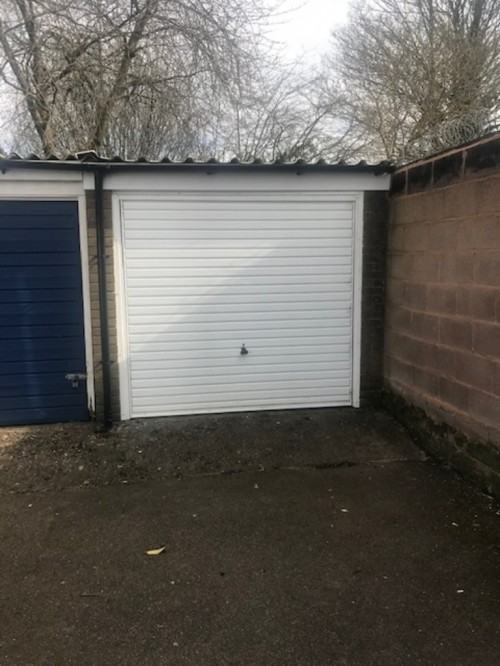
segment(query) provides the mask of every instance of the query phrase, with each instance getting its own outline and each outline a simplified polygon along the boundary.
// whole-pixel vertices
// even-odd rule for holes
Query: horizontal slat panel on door
[[[352,284],[352,274],[346,272],[341,274],[326,276],[309,274],[305,275],[297,274],[289,274],[285,275],[278,273],[271,275],[251,275],[236,274],[229,276],[227,272],[218,276],[176,276],[164,277],[153,275],[137,275],[130,281],[135,287],[148,286],[152,289],[158,286],[165,294],[164,288],[183,289],[189,287],[214,291],[219,290],[223,291],[236,289],[247,292],[253,285],[259,287],[257,293],[261,292],[265,293],[271,288],[279,286],[285,291],[291,291],[294,287],[309,286],[310,291],[314,291],[318,288],[326,287],[327,292],[333,285],[343,286]]]
[[[297,194],[224,196],[180,195],[147,200],[124,196],[121,205],[126,340],[129,344],[126,353],[131,416],[137,416],[352,404],[352,344],[354,233],[354,206],[351,201],[317,200]],[[240,354],[244,343],[247,354]]]
[[[141,331],[129,334],[132,349],[143,349],[147,346],[161,345],[166,347],[175,342],[191,343],[199,347],[211,347],[216,343],[223,343],[228,354],[232,355],[240,349],[242,342],[246,342],[247,348],[255,352],[262,346],[266,346],[270,344],[285,346],[289,342],[296,344],[300,341],[307,345],[313,345],[317,342],[328,344],[332,342],[332,337],[340,342],[345,343],[350,341],[350,328],[336,330],[326,327],[319,328],[314,332],[303,328],[299,329],[289,325],[286,330],[280,329],[246,331],[243,329],[220,332],[216,331],[169,332],[159,331],[145,333]]]
[[[218,230],[226,228],[227,224],[233,224],[236,218],[239,222],[250,222],[254,230],[274,228],[278,228],[285,222],[288,229],[303,229],[303,213],[299,210],[286,210],[274,212],[272,217],[264,213],[256,219],[256,211],[207,210],[203,211],[204,221],[199,220],[200,211],[176,211],[166,212],[148,212],[149,232],[164,230],[165,221],[169,221],[169,228],[174,229],[199,230],[205,228],[204,224],[208,221],[212,222],[213,228]],[[336,229],[351,229],[351,217],[349,212],[332,215],[331,211],[325,211],[321,214],[317,211],[308,221],[309,225],[320,228],[331,228],[332,218],[337,222]],[[132,226],[132,221],[137,221],[139,225],[143,217],[143,212],[138,211],[133,213],[128,213],[128,218]]]
[[[0,290],[0,303],[33,303],[42,302],[47,303],[52,301],[59,302],[70,302],[79,297],[80,291],[78,288],[59,288],[57,289],[8,289]]]
[[[71,266],[73,258],[73,253],[63,251],[58,253],[54,252],[51,254],[36,252],[26,253],[28,252],[10,253],[5,253],[0,250],[0,267],[17,266],[21,263],[26,267],[43,266],[48,266],[61,265],[66,267]]]
[[[190,356],[205,355],[215,350],[219,353],[224,353],[228,358],[237,355],[240,351],[240,345],[235,346],[235,336],[223,338],[221,336],[201,337],[198,333],[189,338],[181,334],[174,338],[162,339],[160,335],[147,342],[139,338],[137,342],[128,344],[133,355],[150,356],[156,357],[163,353],[174,352],[174,356],[180,356],[184,352]],[[350,335],[336,336],[332,338],[331,334],[310,336],[290,335],[286,339],[281,336],[261,336],[252,339],[252,352],[258,352],[260,358],[273,355],[279,351],[291,354],[294,350],[307,349],[307,353],[316,353],[319,348],[325,351],[331,349],[341,349],[344,354],[350,349],[351,339]]]
[[[81,330],[81,323],[76,324],[52,325],[24,325],[4,326],[0,327],[0,340],[17,339],[31,340],[34,338],[46,338],[59,339],[67,337],[76,338]]]
[[[340,298],[338,303],[332,304],[329,299],[323,298],[302,299],[295,297],[274,299],[268,302],[263,299],[245,299],[241,302],[241,297],[235,297],[231,299],[219,297],[216,304],[212,304],[208,298],[206,303],[200,303],[199,299],[177,298],[169,302],[166,298],[160,303],[152,297],[148,299],[141,297],[129,304],[129,315],[150,316],[154,318],[163,315],[170,317],[174,314],[181,316],[185,312],[191,312],[195,309],[198,314],[212,317],[229,312],[233,314],[238,313],[253,318],[254,313],[280,313],[280,317],[286,312],[295,312],[298,305],[303,313],[313,311],[324,312],[323,304],[329,304],[327,314],[333,314],[338,317],[343,312],[346,316],[351,312],[349,294],[344,298]]]
[[[308,257],[291,256],[279,257],[274,253],[259,253],[238,256],[208,257],[197,258],[181,256],[177,253],[172,253],[171,256],[158,258],[148,258],[128,259],[128,270],[144,271],[146,262],[150,272],[161,274],[162,272],[185,271],[191,270],[198,271],[215,270],[219,271],[224,266],[229,270],[256,269],[261,261],[265,270],[271,268],[286,272],[287,268],[301,271],[320,266],[327,268],[333,273],[337,267],[351,266],[351,258],[345,256],[345,252],[339,252],[334,265],[332,265],[332,256],[324,253]],[[164,265],[167,258],[169,265]]]
[[[164,208],[164,199],[150,199],[122,200],[122,208],[127,215],[135,210],[144,216],[145,212],[148,216],[154,213],[166,215],[171,211],[179,211],[194,210],[202,214],[210,210],[232,210],[243,213],[249,211],[259,218],[263,212],[270,213],[270,205],[273,215],[282,210],[294,212],[300,207],[312,216],[315,212],[328,211],[332,217],[342,211],[352,213],[352,201],[336,201],[333,209],[331,201],[321,201],[319,197],[314,195],[304,196],[295,196],[289,192],[283,195],[287,199],[280,202],[275,194],[268,196],[252,193],[247,196],[241,195],[233,196],[226,192],[222,194],[215,194],[205,193],[197,198],[193,197],[188,200],[185,194],[177,195],[173,194],[169,195],[168,208]],[[310,203],[314,203],[314,212],[310,207]]]
[[[81,405],[70,405],[64,404],[60,406],[49,406],[39,407],[24,400],[25,407],[13,409],[9,408],[10,418],[10,423],[15,424],[29,425],[34,424],[79,421],[86,420],[87,416],[82,416],[82,409]]]
[[[221,259],[238,260],[253,258],[260,256],[266,256],[272,252],[273,257],[283,260],[289,258],[303,257],[308,260],[314,260],[324,258],[329,260],[333,257],[345,257],[345,247],[337,246],[326,251],[319,245],[281,245],[270,248],[259,246],[255,246],[250,248],[242,246],[223,247],[216,247],[178,247],[168,252],[164,250],[155,248],[147,249],[128,250],[128,265],[132,266],[136,262],[148,261],[148,266],[153,262],[164,262],[165,259],[183,261],[200,260],[216,262]]]
[[[195,234],[191,234],[188,238],[180,239],[157,240],[153,245],[150,240],[134,240],[131,248],[133,252],[145,252],[160,251],[165,252],[166,257],[179,250],[188,250],[192,252],[218,250],[252,253],[256,251],[277,251],[287,248],[324,248],[325,243],[323,238],[316,238],[310,234],[305,237],[292,238],[283,236],[271,239],[253,239],[249,245],[248,238],[233,239],[215,238],[198,238]],[[350,237],[336,239],[331,245],[333,256],[336,248],[349,248],[352,242]]]
[[[338,229],[334,231],[332,229],[307,227],[288,229],[285,222],[281,228],[269,228],[253,231],[250,223],[246,228],[238,229],[236,223],[226,228],[220,228],[210,229],[206,227],[191,230],[183,228],[163,229],[146,231],[139,228],[126,233],[125,238],[133,246],[144,247],[145,242],[152,241],[187,240],[193,239],[202,240],[217,240],[232,241],[244,240],[257,243],[261,240],[273,240],[278,241],[283,238],[283,233],[286,232],[286,238],[306,240],[312,235],[334,245],[335,241],[351,238],[352,231],[348,229]]]
[[[239,283],[225,281],[224,288],[219,290],[218,298],[222,300],[227,299],[233,301],[237,298],[250,298],[258,302],[271,302],[274,298],[282,300],[301,300],[311,297],[323,298],[329,294],[335,294],[335,303],[340,296],[352,300],[352,294],[350,282],[335,282],[329,281],[312,285],[307,283],[295,284],[293,290],[289,289],[287,285],[274,285],[266,284],[265,292],[257,285],[250,285],[244,282]],[[200,304],[205,303],[199,299],[200,292],[196,286],[174,285],[168,283],[164,285],[149,285],[130,286],[128,290],[129,298],[140,297],[141,304],[148,298],[161,300],[169,298],[182,299],[187,297],[196,298]]]
[[[224,372],[187,375],[183,373],[157,373],[144,377],[135,377],[132,382],[133,390],[149,389],[151,378],[155,377],[155,389],[159,392],[178,389],[184,391],[190,388],[195,391],[202,381],[206,390],[213,391],[219,388],[221,379],[228,388],[239,389],[243,387],[250,390],[254,387],[266,389],[277,388],[288,388],[290,378],[293,374],[294,387],[298,388],[302,385],[306,387],[312,386],[316,387],[323,386],[329,387],[332,378],[348,380],[349,376],[349,368],[341,370],[333,370],[329,368],[304,370],[290,366],[286,371],[280,372],[271,366],[266,369],[261,367],[250,373],[246,368],[241,367],[237,368],[237,372]]]
[[[138,364],[134,364],[134,380],[147,380],[153,377],[163,379],[172,377],[178,379],[224,376],[229,379],[242,374],[250,380],[255,376],[261,376],[271,369],[272,377],[280,374],[284,376],[291,372],[298,372],[302,370],[305,378],[312,373],[318,373],[318,377],[323,373],[329,373],[333,372],[337,374],[349,371],[349,364],[344,361],[336,363],[330,361],[326,362],[320,361],[315,362],[308,357],[308,361],[298,362],[266,363],[268,362],[254,363],[250,366],[244,364],[243,360],[240,364],[234,364],[231,359],[224,359],[218,362],[218,367],[215,371],[212,365],[204,365],[199,360],[191,365],[187,364],[179,365],[170,364],[158,365],[154,368],[141,366]]]
[[[190,363],[202,359],[209,361],[218,368],[223,357],[228,363],[234,363],[234,346],[230,347],[228,343],[216,339],[204,344],[184,342],[183,340],[177,341],[169,341],[168,346],[163,342],[145,345],[137,344],[133,350],[133,356],[128,360],[134,367],[146,361],[160,365],[163,363],[174,364],[177,360],[181,366],[187,361]],[[284,356],[290,358],[292,354],[304,361],[305,357],[313,362],[319,357],[324,358],[327,363],[329,355],[336,358],[346,358],[350,350],[351,341],[347,337],[344,342],[332,341],[330,337],[326,337],[323,341],[306,339],[289,339],[286,343],[282,343],[279,339],[255,341],[252,349],[259,351],[259,360],[251,363],[263,363],[267,365]]]
[[[181,370],[187,374],[228,372],[239,371],[232,356],[222,355],[212,349],[211,353],[204,352],[199,354],[192,352],[183,356],[176,352],[158,358],[154,361],[141,359],[139,355],[131,363],[134,370],[134,376],[140,376],[147,373],[164,375]],[[349,362],[345,360],[345,349],[337,352],[326,350],[315,353],[306,352],[302,354],[294,353],[293,366],[301,365],[319,369],[330,368],[342,368],[350,367]],[[276,349],[269,354],[270,358],[261,353],[260,361],[254,361],[251,366],[246,366],[248,373],[260,372],[262,368],[272,367],[286,372],[290,367],[290,354],[284,350],[280,353]],[[241,359],[241,364],[245,363],[244,359]],[[215,365],[218,370],[213,370]]]

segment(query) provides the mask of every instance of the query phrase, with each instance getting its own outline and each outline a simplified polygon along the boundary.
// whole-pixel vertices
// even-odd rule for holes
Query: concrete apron
[[[238,664],[367,666],[414,664],[449,666],[496,665],[500,648],[499,517],[491,500],[425,458],[384,414],[342,415],[299,414],[232,417],[171,422],[169,430],[146,436],[140,424],[129,425],[121,445],[82,438],[75,447],[66,439],[66,458],[76,457],[69,470],[100,455],[101,464],[85,469],[87,487],[69,487],[74,478],[64,466],[59,474],[52,457],[37,459],[41,466],[31,468],[32,477],[39,473],[38,492],[5,492],[0,503],[1,563],[0,664]],[[124,447],[135,447],[134,459],[163,450],[153,439],[171,451],[163,460],[175,460],[162,479],[147,475],[153,460],[141,467],[147,481],[140,482],[130,459],[124,463],[129,479],[104,473]],[[165,546],[161,555],[147,556],[147,549]],[[55,470],[56,483],[42,480],[51,469]],[[9,461],[4,449],[0,479]],[[16,452],[35,452],[35,443]],[[53,448],[62,455],[64,438]],[[181,459],[182,446],[191,453]],[[277,459],[282,469],[271,469]],[[207,455],[201,459],[202,442]]]

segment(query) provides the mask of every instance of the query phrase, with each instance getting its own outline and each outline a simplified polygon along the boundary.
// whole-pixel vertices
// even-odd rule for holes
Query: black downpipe
[[[101,335],[102,371],[103,387],[103,421],[104,431],[108,431],[112,424],[111,397],[111,384],[109,338],[107,289],[106,274],[106,250],[104,220],[103,185],[104,176],[102,169],[95,169],[94,173],[95,191],[95,210],[99,290],[100,331]]]

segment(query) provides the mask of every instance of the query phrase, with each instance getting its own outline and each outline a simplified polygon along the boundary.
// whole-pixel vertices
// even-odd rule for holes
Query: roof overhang
[[[118,158],[106,159],[95,156],[90,159],[86,154],[80,159],[59,159],[55,158],[41,159],[34,157],[22,158],[16,155],[0,158],[0,172],[4,173],[15,169],[60,170],[87,172],[103,171],[114,172],[147,172],[151,171],[174,172],[200,172],[205,173],[228,172],[268,172],[291,173],[330,173],[387,175],[394,171],[394,165],[389,162],[381,162],[377,164],[369,164],[363,161],[353,164],[341,162],[331,163],[322,160],[312,163],[301,160],[293,162],[265,162],[258,160],[251,162],[242,162],[235,159],[228,162],[220,162],[214,159],[203,162],[188,159],[184,161],[172,161],[167,158],[160,161],[150,161],[146,160],[128,161]]]

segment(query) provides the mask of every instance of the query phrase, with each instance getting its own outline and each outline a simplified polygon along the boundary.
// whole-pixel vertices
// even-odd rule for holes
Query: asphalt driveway
[[[21,439],[3,440],[0,467],[0,665],[129,665],[135,664],[369,666],[413,665],[494,666],[500,662],[500,517],[492,501],[422,455],[384,414],[352,412],[344,414],[318,412],[251,416],[262,431],[251,433],[236,415],[221,423],[218,417],[155,424],[157,438],[173,439],[173,431],[191,432],[190,452],[202,451],[203,441],[193,433],[212,432],[203,469],[190,461],[168,467],[168,452],[157,466],[150,450],[140,478],[104,478],[89,467],[78,484],[67,471],[56,480],[38,478],[32,489],[12,484]],[[211,469],[207,462],[217,451],[212,426],[224,433],[224,447],[239,450],[240,470],[228,453],[227,469]],[[283,464],[267,450],[276,426],[289,431],[289,458],[284,458],[287,437],[278,446]],[[134,424],[132,441],[143,448],[153,437],[147,426]],[[94,444],[109,468],[117,445]],[[48,475],[51,460],[42,458],[31,474]],[[170,471],[159,479],[152,470],[164,464]],[[147,549],[165,546],[163,554],[148,556]],[[41,446],[50,447],[50,437],[39,432]],[[307,434],[297,432],[300,417]],[[248,454],[253,445],[258,456]]]

